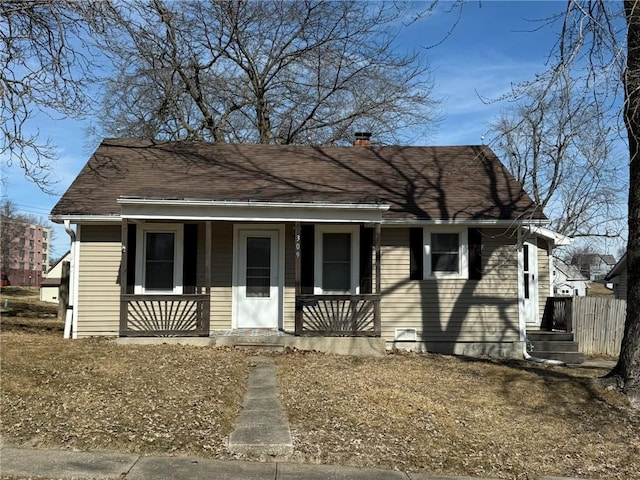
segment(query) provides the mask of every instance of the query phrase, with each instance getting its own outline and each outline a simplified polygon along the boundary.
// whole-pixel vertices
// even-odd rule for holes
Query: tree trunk
[[[640,8],[634,0],[625,0],[624,4],[628,27],[627,40],[628,44],[627,67],[625,74],[625,124],[628,132],[630,157],[629,198],[628,202],[629,214],[629,235],[627,251],[628,289],[627,300],[627,315],[619,360],[616,366],[607,376],[621,381],[623,392],[640,405],[640,160],[639,156],[640,138]]]

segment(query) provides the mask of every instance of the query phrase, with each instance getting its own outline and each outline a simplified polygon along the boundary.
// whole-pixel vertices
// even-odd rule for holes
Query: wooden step
[[[533,351],[528,353],[533,357],[547,359],[558,360],[563,362],[567,364],[580,364],[584,362],[585,358],[584,353],[578,352],[562,352],[540,351]]]
[[[548,359],[558,360],[568,364],[579,364],[584,362],[585,355],[579,351],[579,345],[575,341],[572,333],[557,331],[551,331],[527,331],[527,338],[528,342],[527,351],[533,357]]]
[[[578,343],[574,342],[566,341],[552,341],[544,340],[542,341],[530,341],[532,347],[532,351],[538,351],[561,352],[565,351],[568,352],[579,352]]]
[[[572,342],[574,338],[572,333],[562,332],[536,331],[527,331],[526,334],[528,340],[532,341],[557,341]]]

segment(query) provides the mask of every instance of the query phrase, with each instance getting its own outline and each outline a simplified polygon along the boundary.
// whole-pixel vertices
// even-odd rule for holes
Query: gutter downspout
[[[533,362],[540,363],[551,366],[566,366],[565,362],[557,360],[549,359],[545,359],[531,356],[527,351],[527,347],[528,341],[525,333],[523,345],[523,354],[524,360]]]
[[[71,338],[71,332],[77,330],[73,328],[75,320],[74,309],[75,290],[77,287],[75,284],[76,257],[75,253],[76,247],[76,235],[70,224],[70,220],[64,220],[64,229],[71,238],[70,259],[69,284],[69,299],[65,317],[64,338],[67,339]]]

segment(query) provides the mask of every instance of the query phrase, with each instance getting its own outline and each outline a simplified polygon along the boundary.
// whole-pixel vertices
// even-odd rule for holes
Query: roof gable
[[[485,146],[435,147],[323,147],[280,145],[214,144],[195,142],[176,142],[170,143],[135,140],[104,140],[52,211],[52,216],[83,215],[120,215],[118,198],[126,197],[180,200],[184,199],[225,201],[360,203],[385,203],[391,206],[383,218],[454,221],[485,220],[545,220],[544,216],[491,150]]]

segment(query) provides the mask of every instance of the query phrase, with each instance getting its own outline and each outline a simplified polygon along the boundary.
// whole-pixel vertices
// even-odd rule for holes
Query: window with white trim
[[[137,244],[140,249],[141,254],[136,256],[136,275],[135,294],[147,293],[156,294],[182,294],[183,229],[181,224],[142,224],[137,230]]]
[[[468,236],[466,228],[451,228],[441,227],[435,228],[431,227],[424,230],[424,272],[425,278],[459,278],[466,279],[469,277],[468,268]]]
[[[360,230],[358,225],[317,225],[315,231],[315,281],[314,294],[359,294],[359,252]]]

